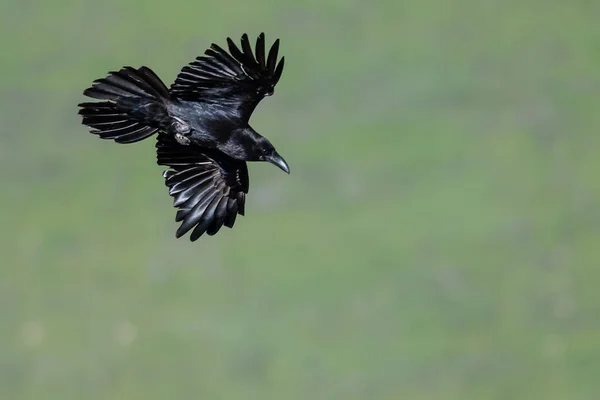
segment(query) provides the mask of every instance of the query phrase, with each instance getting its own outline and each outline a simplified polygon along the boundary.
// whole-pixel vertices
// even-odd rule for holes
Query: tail
[[[95,80],[92,86],[82,93],[89,97],[107,101],[79,103],[79,113],[83,118],[82,123],[91,128],[90,132],[99,136],[104,139],[111,139],[119,143],[133,143],[144,139],[150,136],[160,129],[162,123],[168,116],[166,107],[169,102],[169,92],[167,88],[154,72],[146,67],[135,69],[131,67],[124,67],[116,72],[112,72],[105,78]]]

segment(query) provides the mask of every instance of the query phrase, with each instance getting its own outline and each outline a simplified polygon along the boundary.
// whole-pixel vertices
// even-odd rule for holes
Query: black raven
[[[104,101],[81,103],[79,113],[93,134],[120,143],[134,143],[157,133],[157,164],[171,167],[162,174],[177,209],[176,222],[182,222],[176,233],[177,238],[193,229],[190,238],[193,242],[204,234],[213,235],[223,226],[233,227],[237,214],[244,214],[245,199],[249,185],[247,161],[268,161],[289,174],[289,167],[270,142],[254,130],[248,123],[251,115],[258,103],[266,96],[272,95],[283,71],[284,57],[278,61],[279,38],[265,55],[265,38],[262,32],[257,38],[254,53],[246,33],[241,38],[241,51],[231,39],[227,38],[229,52],[215,44],[181,70],[172,86],[168,89],[152,70],[143,66],[137,69],[127,66],[101,79],[95,80],[92,86],[83,92],[86,96]]]

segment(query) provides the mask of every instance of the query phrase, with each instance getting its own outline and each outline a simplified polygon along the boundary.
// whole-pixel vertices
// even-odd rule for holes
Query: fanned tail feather
[[[82,123],[90,127],[90,132],[104,139],[111,139],[119,143],[133,143],[144,139],[152,135],[160,129],[160,123],[166,115],[166,106],[169,100],[169,90],[153,71],[146,67],[135,69],[131,67],[123,67],[120,71],[111,71],[107,77],[95,80],[92,86],[85,90],[82,94],[95,99],[105,100],[100,102],[85,102],[79,104],[79,113],[83,118]]]

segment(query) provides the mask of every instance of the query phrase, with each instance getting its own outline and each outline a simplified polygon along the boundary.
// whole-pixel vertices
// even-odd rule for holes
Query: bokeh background
[[[590,0],[424,1],[148,1],[3,0],[0,4],[0,173],[2,188],[0,199],[0,399],[597,399],[600,394],[600,156],[600,2]],[[274,143],[293,169],[289,177],[271,165],[252,164],[247,214],[235,227],[193,243],[175,239],[174,210],[155,161],[154,140],[127,146],[99,140],[80,125],[76,107],[90,81],[124,65],[149,65],[169,84],[181,68],[211,44],[248,32],[253,38],[264,30],[269,42],[279,36],[287,63],[275,96],[261,102],[251,122]]]

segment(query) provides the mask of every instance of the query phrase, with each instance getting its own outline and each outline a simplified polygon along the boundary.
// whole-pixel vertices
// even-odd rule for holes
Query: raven
[[[169,89],[152,70],[144,66],[137,68],[126,66],[117,71],[112,71],[104,78],[95,80],[82,94],[101,102],[85,102],[79,104],[83,124],[91,128],[90,132],[104,139],[111,139],[118,143],[135,143],[157,133],[157,164],[169,167],[162,175],[177,208],[176,221],[181,223],[176,232],[177,239],[191,230],[190,240],[195,241],[205,233],[213,236],[224,225],[232,229],[238,213],[244,216],[245,200],[249,185],[247,161],[263,161],[270,162],[289,174],[288,164],[277,152],[272,144],[249,125],[249,119],[258,103],[266,96],[272,95],[283,71],[284,56],[278,61],[279,38],[266,55],[264,32],[257,37],[254,53],[247,34],[241,36],[241,49],[227,37],[228,52],[214,43],[200,56],[183,68]]]

